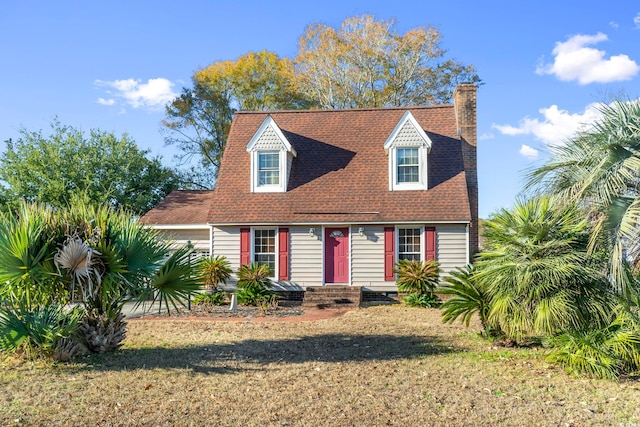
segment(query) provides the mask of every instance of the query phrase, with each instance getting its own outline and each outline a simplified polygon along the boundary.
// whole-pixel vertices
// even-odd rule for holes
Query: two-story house
[[[476,165],[476,86],[464,83],[455,90],[453,105],[374,109],[251,112],[240,111],[235,114],[214,191],[175,191],[142,218],[145,223],[165,231],[180,243],[190,240],[200,252],[228,257],[234,270],[253,261],[269,264],[274,272],[273,281],[285,289],[305,289],[311,286],[347,285],[361,287],[364,291],[397,292],[392,269],[399,259],[437,259],[444,271],[466,265],[477,248],[478,192]]]

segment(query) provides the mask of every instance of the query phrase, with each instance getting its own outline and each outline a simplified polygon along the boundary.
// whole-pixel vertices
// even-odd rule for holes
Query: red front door
[[[324,265],[325,275],[325,283],[349,283],[348,264],[348,228],[325,228],[325,261]]]

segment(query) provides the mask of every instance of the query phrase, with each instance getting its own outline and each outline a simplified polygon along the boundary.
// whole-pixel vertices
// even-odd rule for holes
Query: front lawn
[[[13,358],[0,359],[0,425],[188,425],[273,426],[500,425],[636,425],[640,423],[640,380],[623,378],[620,383],[601,380],[576,379],[545,363],[542,349],[505,349],[476,337],[477,324],[468,330],[458,324],[442,325],[439,310],[386,306],[354,310],[337,319],[290,323],[212,322],[199,319],[130,320],[125,347],[117,353],[91,356],[70,364],[49,365],[42,363],[21,362]]]

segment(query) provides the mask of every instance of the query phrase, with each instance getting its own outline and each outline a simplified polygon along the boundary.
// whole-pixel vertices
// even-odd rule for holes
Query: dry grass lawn
[[[125,347],[119,353],[85,358],[72,364],[49,365],[19,362],[14,359],[0,360],[0,425],[90,425],[111,426],[128,425],[295,426],[558,425],[597,425],[640,426],[640,380],[627,378],[619,383],[574,378],[544,362],[542,349],[500,349],[477,337],[478,327],[467,329],[459,325],[442,325],[439,311],[390,306],[352,310],[340,318],[311,322],[277,323],[227,322],[175,319],[129,321],[129,332]]]

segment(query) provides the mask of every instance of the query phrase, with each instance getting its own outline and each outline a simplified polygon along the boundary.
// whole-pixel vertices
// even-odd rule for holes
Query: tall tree
[[[190,182],[195,187],[213,187],[233,115],[236,110],[265,110],[306,108],[309,104],[295,89],[292,78],[294,69],[291,61],[272,52],[248,52],[234,61],[219,61],[194,73],[192,77],[193,88],[183,88],[183,93],[166,107],[166,116],[162,123],[167,131],[165,141],[169,144],[177,144],[183,152],[182,160],[188,163],[194,156],[198,159],[202,168],[214,173],[203,175],[192,170]]]
[[[561,145],[554,148],[546,164],[530,173],[529,187],[538,187],[550,194],[557,194],[565,199],[577,202],[586,209],[595,226],[592,242],[603,241],[607,243],[610,254],[610,273],[618,289],[628,295],[637,292],[627,272],[626,265],[628,261],[640,268],[640,100],[627,102],[617,101],[600,107],[603,116],[589,129],[578,134]]]
[[[347,108],[413,105],[427,105],[450,101],[455,87],[460,82],[481,82],[473,67],[465,65],[452,59],[444,60],[446,51],[440,47],[441,35],[436,28],[417,27],[400,36],[395,29],[396,20],[376,21],[371,14],[346,18],[338,30],[323,24],[310,24],[300,39],[298,55],[295,60],[296,66],[296,82],[301,92],[319,103],[322,108]]]
[[[149,158],[149,150],[140,150],[126,134],[119,138],[112,133],[92,129],[87,137],[81,130],[61,124],[57,119],[51,123],[52,133],[46,136],[42,131],[28,131],[22,128],[19,139],[6,141],[7,147],[0,160],[0,178],[5,186],[3,190],[9,203],[21,199],[34,202],[39,202],[58,207],[66,206],[74,195],[81,194],[90,201],[100,203],[105,202],[116,208],[124,207],[140,215],[150,209],[179,184],[178,179],[172,170],[162,165],[159,158]]]

